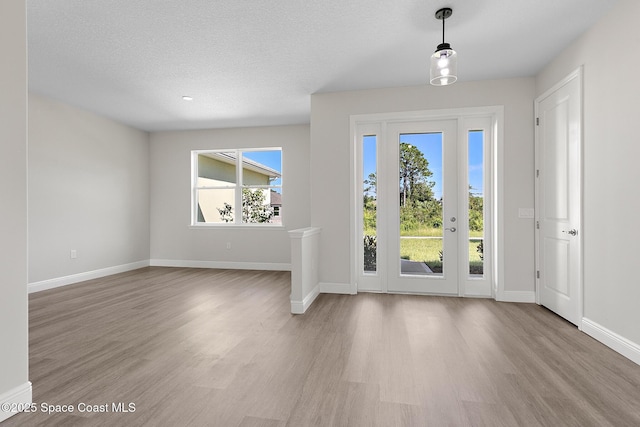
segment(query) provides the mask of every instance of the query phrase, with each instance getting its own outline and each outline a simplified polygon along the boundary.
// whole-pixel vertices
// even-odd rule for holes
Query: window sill
[[[227,224],[206,224],[190,224],[188,227],[192,229],[215,229],[219,230],[228,229],[241,229],[246,230],[250,229],[257,230],[278,230],[282,231],[286,227],[282,224],[265,225],[259,224],[235,224],[231,225]]]

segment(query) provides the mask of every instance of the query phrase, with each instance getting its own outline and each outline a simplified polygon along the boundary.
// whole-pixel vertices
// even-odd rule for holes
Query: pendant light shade
[[[430,84],[438,86],[442,86],[454,83],[457,79],[457,53],[447,45],[447,48],[440,49],[440,45],[438,50],[431,56],[430,75]]]
[[[444,8],[437,11],[435,15],[436,19],[441,19],[443,27],[443,39],[442,43],[438,45],[435,53],[431,56],[430,63],[430,84],[437,86],[443,86],[453,84],[457,79],[457,54],[445,40],[445,32],[444,21],[452,15],[452,9],[448,8]]]

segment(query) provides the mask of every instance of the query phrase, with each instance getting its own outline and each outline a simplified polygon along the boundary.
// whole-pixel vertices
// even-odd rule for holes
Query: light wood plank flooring
[[[36,404],[75,405],[72,414],[21,413],[8,420],[1,427],[18,426],[298,426],[640,426],[640,367],[604,346],[545,309],[532,304],[497,303],[493,300],[375,294],[321,295],[305,315],[289,314],[290,273],[170,268],[152,267],[30,295],[30,372]],[[110,405],[114,403],[135,403],[135,413],[79,413],[79,404]]]

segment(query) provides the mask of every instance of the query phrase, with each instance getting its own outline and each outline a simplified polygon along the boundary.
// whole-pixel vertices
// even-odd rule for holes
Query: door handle
[[[578,233],[579,232],[575,229],[574,229],[567,231],[563,230],[562,233],[566,233],[572,236],[576,236]]]
[[[448,230],[452,232],[456,232],[457,229],[454,227],[450,227],[452,228],[445,228],[445,230]]]

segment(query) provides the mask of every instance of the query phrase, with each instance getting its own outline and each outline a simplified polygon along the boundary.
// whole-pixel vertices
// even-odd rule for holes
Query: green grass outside
[[[401,230],[401,236],[426,237],[442,237],[443,229],[441,228],[423,227],[406,231]],[[483,231],[471,231],[470,229],[469,234],[470,237],[483,237]],[[377,232],[373,229],[369,229],[365,228],[364,235],[371,235],[375,236]]]
[[[442,237],[443,232],[443,228],[420,227],[420,228],[408,230],[401,230],[400,234],[401,236],[424,237]],[[469,237],[483,237],[483,231],[475,231],[469,230]]]
[[[439,253],[442,249],[442,239],[400,239],[400,255],[402,259],[425,262],[435,273],[442,272],[442,263],[439,258]],[[476,251],[480,240],[469,241],[470,274],[482,274],[483,270],[483,262],[480,258],[480,254]]]

